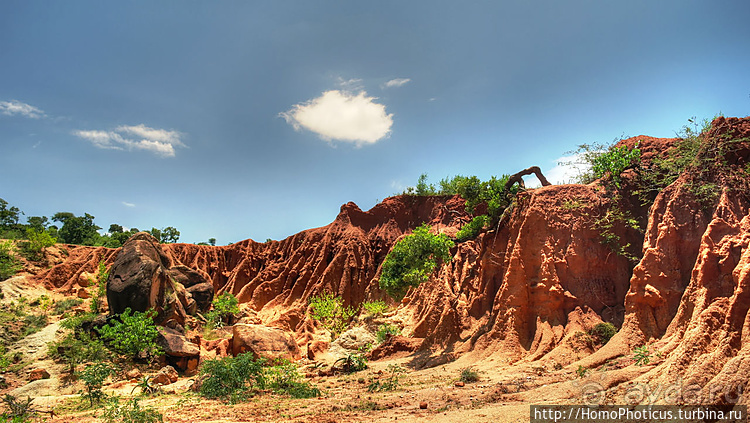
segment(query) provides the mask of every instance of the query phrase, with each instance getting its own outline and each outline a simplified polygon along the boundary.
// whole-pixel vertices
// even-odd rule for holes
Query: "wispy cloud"
[[[304,128],[317,134],[326,141],[334,140],[352,142],[358,145],[375,143],[389,135],[393,121],[393,114],[387,114],[385,105],[376,103],[377,98],[367,96],[366,91],[360,91],[357,95],[347,91],[331,90],[312,100],[295,105],[289,110],[280,114],[283,118],[297,130]]]
[[[410,82],[412,80],[409,78],[396,78],[390,80],[383,84],[383,87],[386,88],[400,87]]]
[[[175,157],[175,147],[187,147],[180,139],[182,134],[176,131],[151,128],[142,124],[133,126],[119,126],[112,131],[92,130],[79,130],[73,131],[73,134],[88,141],[97,148],[128,151],[139,150],[147,151],[162,157]]]
[[[345,90],[352,91],[357,91],[365,89],[363,85],[363,80],[359,78],[345,79],[339,76],[337,79],[339,86]]]
[[[15,100],[9,101],[0,101],[0,113],[10,116],[18,115],[34,119],[46,117],[46,114],[40,109],[34,106]]]
[[[122,201],[122,205],[127,206],[125,207],[133,208],[137,206],[133,203],[129,203],[129,202]]]

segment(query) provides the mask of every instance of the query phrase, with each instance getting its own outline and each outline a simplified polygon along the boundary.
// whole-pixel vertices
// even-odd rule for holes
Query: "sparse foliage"
[[[212,303],[213,309],[206,314],[206,318],[209,326],[213,328],[220,327],[228,323],[234,314],[239,313],[238,299],[234,295],[229,292],[225,292],[215,297]]]
[[[79,379],[84,383],[84,389],[81,393],[82,398],[88,400],[91,408],[106,398],[106,394],[101,390],[106,379],[115,373],[115,368],[109,363],[100,362],[88,366],[78,374]]]
[[[390,364],[387,368],[388,375],[386,376],[384,380],[376,379],[371,379],[368,389],[369,392],[392,391],[398,388],[401,375],[406,372],[399,364]]]
[[[347,327],[352,317],[356,314],[356,310],[352,307],[348,306],[344,306],[343,299],[338,296],[334,297],[330,292],[325,291],[317,295],[310,297],[309,302],[310,306],[309,310],[310,316],[314,319],[319,321],[331,334],[331,339],[337,338]]]
[[[646,345],[638,347],[634,350],[634,356],[635,364],[639,366],[644,366],[650,364],[650,353]]]
[[[461,370],[460,380],[465,383],[471,383],[479,381],[479,375],[477,371],[471,367],[466,367]]]
[[[401,333],[399,328],[395,326],[388,323],[384,323],[386,324],[379,325],[376,332],[376,340],[378,344],[382,343],[389,337],[387,336],[398,335]]]
[[[334,362],[334,367],[341,364],[341,370],[346,373],[352,373],[364,370],[368,367],[366,358],[364,354],[358,353],[354,353],[340,358]]]
[[[385,313],[388,309],[388,305],[382,300],[375,300],[373,301],[368,301],[363,303],[362,307],[368,315],[375,317],[379,316]]]
[[[17,273],[22,268],[20,262],[15,255],[15,249],[12,241],[4,241],[0,243],[0,281],[6,280]]]
[[[107,423],[163,423],[163,417],[161,413],[153,407],[147,406],[141,406],[138,398],[134,397],[121,405],[119,397],[112,397],[105,405],[104,411],[102,416]]]

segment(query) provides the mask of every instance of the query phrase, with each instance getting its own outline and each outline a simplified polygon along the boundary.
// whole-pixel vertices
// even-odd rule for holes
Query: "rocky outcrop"
[[[700,386],[701,402],[729,401],[729,394],[709,396],[711,386],[746,391],[750,372],[750,297],[750,234],[749,119],[720,118],[715,121],[700,150],[701,165],[690,169],[661,191],[638,185],[639,175],[654,170],[657,159],[675,146],[675,140],[640,136],[620,141],[630,148],[637,143],[642,152],[641,167],[625,171],[621,188],[606,190],[603,184],[547,186],[522,192],[497,225],[474,240],[458,244],[436,276],[408,293],[392,318],[426,353],[416,354],[434,364],[466,354],[479,358],[492,356],[498,363],[539,361],[565,365],[592,367],[618,357],[623,360],[642,344],[662,357],[652,369],[635,371],[644,382],[672,383],[677,377]],[[330,225],[305,231],[280,241],[257,243],[249,239],[223,248],[182,244],[160,245],[144,239],[138,240],[154,271],[146,274],[148,301],[160,302],[162,291],[168,291],[168,280],[189,281],[197,274],[209,280],[214,292],[231,292],[253,310],[260,323],[294,334],[296,342],[311,358],[323,352],[324,331],[307,317],[308,297],[324,290],[343,297],[345,305],[357,305],[366,300],[386,298],[378,288],[378,273],[384,258],[397,239],[425,221],[441,232],[452,234],[471,218],[459,197],[390,197],[367,212],[348,202]],[[94,272],[98,260],[112,261],[115,253],[106,249],[70,250],[70,259],[40,276],[48,286],[71,291],[82,271]],[[614,323],[621,331],[601,349],[592,348],[582,352],[570,342],[601,321]],[[209,302],[206,283],[180,282],[195,302],[196,311]],[[630,215],[644,231],[639,231],[610,215],[614,209]],[[399,338],[404,347],[413,348],[416,343]],[[118,274],[126,275],[137,270],[125,266]],[[189,301],[178,301],[184,310],[190,310]],[[182,272],[180,265],[194,270]],[[445,351],[445,359],[434,359]]]
[[[162,250],[158,241],[151,235],[145,232],[141,232],[132,236],[120,250],[109,272],[109,278],[107,282],[107,298],[111,314],[120,314],[128,308],[134,311],[144,312],[152,308],[157,314],[155,322],[166,325],[172,322],[180,326],[184,325],[186,316],[191,312],[195,312],[198,306],[192,295],[180,281],[188,282],[191,288],[197,288],[203,309],[207,308],[205,301],[212,296],[206,280],[200,273],[184,266],[173,267],[173,262]]]
[[[244,353],[248,353],[252,354],[254,358],[263,358],[270,361],[281,359],[294,360],[301,358],[299,347],[291,334],[280,329],[267,327],[262,325],[244,324],[235,324],[232,329],[232,354],[236,356]]]

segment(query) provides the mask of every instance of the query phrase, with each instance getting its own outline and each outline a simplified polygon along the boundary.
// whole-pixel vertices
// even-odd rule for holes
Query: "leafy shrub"
[[[92,407],[102,401],[107,396],[101,389],[103,386],[105,380],[110,376],[115,374],[115,368],[109,363],[100,362],[88,366],[82,371],[78,373],[78,377],[84,384],[84,389],[81,393],[82,398],[89,400],[90,406]]]
[[[465,383],[471,383],[479,381],[479,375],[477,371],[471,367],[466,367],[461,370],[460,380]]]
[[[233,403],[246,398],[253,390],[265,388],[266,384],[264,369],[265,359],[254,360],[251,353],[244,353],[234,357],[226,357],[206,361],[201,368],[201,374],[202,382],[200,386],[200,395],[207,398],[227,400]]]
[[[644,366],[650,364],[650,353],[645,345],[638,347],[634,350],[634,356],[635,364],[639,366]]]
[[[451,259],[450,250],[454,245],[447,236],[443,234],[438,235],[430,234],[430,225],[424,224],[415,229],[413,233],[400,240],[387,255],[382,266],[382,271],[379,283],[380,288],[387,292],[390,296],[396,299],[401,299],[410,287],[415,287],[428,280],[436,268],[439,261],[447,261]]]
[[[114,320],[110,323],[98,329],[100,336],[110,348],[117,352],[124,354],[133,358],[151,358],[161,353],[161,348],[156,345],[156,339],[158,335],[158,331],[153,321],[153,316],[155,313],[152,309],[145,313],[139,312],[131,312],[131,308],[126,308],[124,312],[118,316],[119,320]]]
[[[399,335],[401,330],[397,327],[388,323],[386,323],[378,326],[376,333],[376,339],[378,344],[382,343],[386,340],[389,335]]]
[[[232,294],[228,292],[225,292],[215,297],[212,303],[214,308],[206,314],[207,321],[210,327],[216,328],[229,323],[229,319],[236,313],[239,313],[238,299]]]
[[[325,291],[317,295],[310,297],[309,301],[310,307],[309,312],[311,317],[316,320],[320,321],[323,326],[331,332],[331,339],[337,338],[347,327],[351,318],[357,313],[354,308],[344,306],[342,298],[338,296],[334,297],[330,292]]]
[[[277,365],[267,369],[266,374],[267,387],[279,394],[288,395],[294,398],[309,398],[321,396],[321,390],[308,382],[303,381],[302,376],[298,373],[296,365],[287,361],[285,361]]]
[[[7,409],[7,411],[0,414],[0,421],[6,423],[25,423],[30,422],[33,416],[40,411],[33,408],[32,407],[33,398],[27,396],[26,400],[21,400],[10,394],[7,393],[1,398]]]
[[[0,281],[5,280],[16,274],[22,267],[19,260],[15,257],[14,252],[15,248],[11,241],[0,242]]]
[[[362,304],[363,309],[371,316],[378,316],[383,314],[387,311],[389,307],[384,301],[380,300],[376,300],[374,301],[369,301]]]
[[[143,407],[139,404],[139,400],[135,397],[126,402],[122,406],[119,401],[119,397],[113,397],[106,405],[102,416],[107,423],[163,423],[163,416],[159,411],[152,407],[147,406]]]
[[[368,368],[367,362],[367,358],[363,354],[359,353],[355,353],[353,354],[348,354],[347,356],[340,358],[334,362],[334,367],[340,363],[341,363],[341,370],[346,373],[352,373],[364,370]]]
[[[31,260],[38,260],[42,258],[44,250],[48,247],[55,245],[57,239],[51,235],[50,231],[43,228],[39,230],[32,228],[26,228],[26,236],[28,240],[22,243],[21,246],[22,251],[27,258]]]
[[[460,242],[463,241],[476,238],[479,234],[484,228],[489,221],[489,216],[485,215],[481,215],[475,217],[469,222],[462,226],[460,230],[456,233],[456,240]]]
[[[603,345],[607,343],[617,332],[616,327],[611,323],[607,322],[603,322],[596,325],[591,329],[589,331],[589,335],[596,340],[599,344]]]

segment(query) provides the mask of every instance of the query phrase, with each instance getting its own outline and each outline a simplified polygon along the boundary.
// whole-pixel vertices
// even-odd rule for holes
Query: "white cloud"
[[[317,134],[326,141],[334,140],[352,142],[358,145],[374,143],[386,137],[390,134],[393,121],[392,114],[386,114],[386,106],[375,102],[376,98],[368,96],[364,90],[355,95],[347,91],[332,90],[325,92],[319,97],[304,103],[294,105],[289,111],[279,114],[297,130],[304,128]]]
[[[410,82],[412,80],[409,78],[396,78],[386,82],[384,85],[384,88],[387,88],[400,87]]]
[[[363,83],[362,85],[363,80],[358,78],[354,78],[346,80],[341,77],[337,78],[339,86],[346,90],[363,90]]]
[[[122,201],[122,205],[123,205],[130,208],[134,208],[136,205],[134,203],[130,203],[128,202]]]
[[[12,100],[10,101],[0,101],[0,113],[10,116],[19,115],[30,118],[35,119],[46,117],[46,114],[41,109],[16,100]]]
[[[161,129],[154,129],[141,124],[134,126],[119,126],[113,131],[89,130],[81,130],[73,131],[73,134],[90,142],[97,148],[121,150],[144,150],[158,155],[162,157],[175,157],[175,147],[187,147],[180,139],[181,134],[176,131],[172,131]]]

